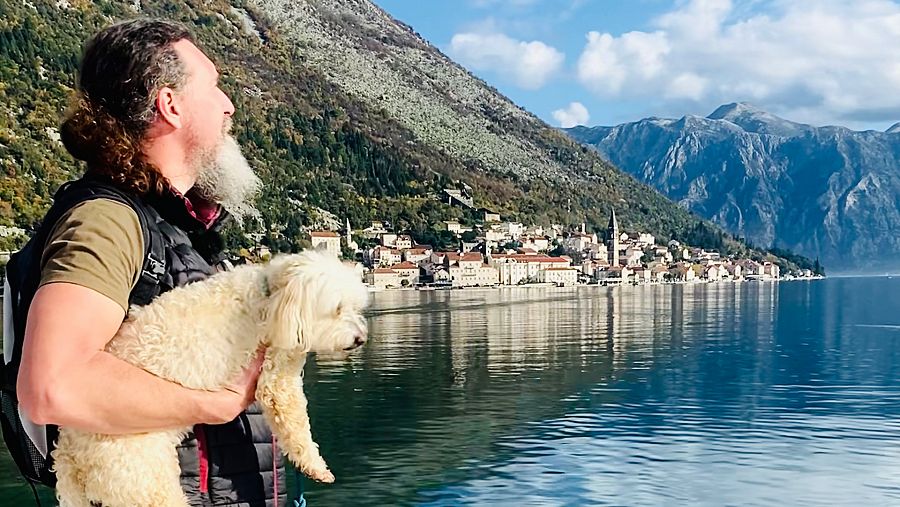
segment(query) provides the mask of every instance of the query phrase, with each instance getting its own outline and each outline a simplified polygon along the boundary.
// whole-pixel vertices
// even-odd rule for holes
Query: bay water
[[[768,283],[759,282],[645,286],[379,292],[369,312],[370,342],[347,360],[311,359],[304,373],[314,436],[338,480],[330,486],[303,481],[309,507],[355,505],[517,505],[900,505],[900,279],[883,277]],[[0,505],[32,505],[31,491],[15,478],[8,456],[0,453]]]

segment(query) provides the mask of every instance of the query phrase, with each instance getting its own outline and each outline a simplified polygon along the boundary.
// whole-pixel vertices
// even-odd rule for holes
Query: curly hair
[[[180,40],[193,40],[186,28],[173,22],[151,19],[136,19],[109,26],[97,34],[86,44],[79,74],[78,93],[60,129],[63,144],[74,157],[87,163],[87,174],[104,179],[124,190],[140,195],[162,192],[168,184],[166,178],[142,155],[141,148],[146,132],[158,114],[155,103],[158,90],[166,86],[178,90],[185,86],[187,79],[186,69],[172,46]]]

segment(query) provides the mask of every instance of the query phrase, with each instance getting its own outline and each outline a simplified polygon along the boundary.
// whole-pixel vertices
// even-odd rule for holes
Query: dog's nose
[[[367,339],[366,335],[356,335],[354,339],[354,346],[358,347],[363,345],[366,341]]]

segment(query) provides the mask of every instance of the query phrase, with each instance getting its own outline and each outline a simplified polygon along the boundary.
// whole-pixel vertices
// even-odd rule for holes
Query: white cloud
[[[585,125],[588,123],[590,116],[588,111],[584,105],[579,102],[571,102],[566,109],[559,109],[552,112],[553,118],[559,123],[562,128],[570,128],[579,125]]]
[[[455,34],[451,39],[449,53],[460,62],[477,70],[491,70],[510,77],[519,86],[526,89],[540,89],[554,73],[560,70],[565,59],[564,54],[540,41],[519,41],[501,33],[490,33],[468,32]]]
[[[579,81],[588,89],[608,98],[662,101],[669,104],[704,106],[710,110],[720,103],[745,100],[790,118],[817,123],[842,121],[846,123],[900,119],[900,42],[900,5],[890,0],[809,0],[801,2],[782,0],[758,2],[755,11],[737,10],[730,0],[690,0],[653,21],[653,31],[635,31],[616,36],[608,33],[590,32],[576,69]]]

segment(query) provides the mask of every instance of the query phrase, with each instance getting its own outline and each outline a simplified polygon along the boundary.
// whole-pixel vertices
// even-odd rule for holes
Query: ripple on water
[[[314,429],[339,482],[332,486],[312,486],[308,496],[313,505],[891,505],[900,503],[900,344],[895,329],[869,326],[899,325],[883,317],[900,315],[900,281],[832,280],[814,284],[711,284],[680,286],[425,293],[378,293],[370,318],[371,342],[348,364],[312,365],[308,374]]]

